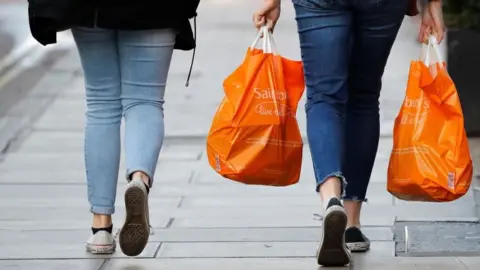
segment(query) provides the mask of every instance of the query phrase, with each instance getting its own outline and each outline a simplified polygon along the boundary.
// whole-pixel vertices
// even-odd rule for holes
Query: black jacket
[[[56,43],[56,33],[77,26],[124,30],[145,30],[152,29],[173,28],[178,31],[177,40],[174,48],[182,50],[192,50],[196,45],[192,29],[190,24],[189,19],[196,17],[196,10],[201,0],[85,0],[28,0],[29,4],[29,19],[32,36],[40,43],[44,45]]]

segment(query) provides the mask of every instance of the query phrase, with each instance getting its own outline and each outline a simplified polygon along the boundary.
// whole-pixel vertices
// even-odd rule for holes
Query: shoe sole
[[[351,260],[350,254],[346,247],[344,240],[344,234],[347,224],[347,216],[343,208],[339,206],[331,206],[327,211],[323,223],[323,236],[317,252],[317,261],[319,265],[326,266],[344,266],[349,264]]]
[[[137,256],[142,252],[148,243],[149,233],[148,231],[149,227],[146,217],[146,201],[147,197],[142,189],[133,185],[127,189],[125,193],[126,216],[125,223],[120,231],[119,238],[120,247],[123,253],[128,256]]]
[[[113,244],[111,245],[100,246],[96,245],[87,245],[86,248],[87,251],[93,254],[110,254],[114,253],[115,249],[115,245]]]
[[[348,243],[346,244],[348,248],[351,252],[365,252],[369,250],[370,248],[370,243],[362,242],[351,242],[353,243]]]

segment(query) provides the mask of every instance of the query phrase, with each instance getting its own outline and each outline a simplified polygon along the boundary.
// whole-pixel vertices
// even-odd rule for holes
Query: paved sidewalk
[[[198,19],[198,50],[190,88],[184,88],[191,53],[176,52],[170,74],[167,101],[165,106],[167,138],[159,161],[156,183],[150,194],[151,222],[155,230],[145,251],[137,258],[127,258],[119,251],[111,256],[92,256],[84,251],[84,243],[88,237],[91,218],[88,209],[84,176],[83,153],[84,94],[78,59],[74,50],[55,65],[51,76],[45,76],[32,93],[11,114],[18,113],[48,96],[55,99],[44,112],[36,110],[33,124],[27,126],[0,158],[0,270],[59,269],[85,270],[194,269],[203,270],[222,269],[281,270],[318,269],[314,258],[320,231],[319,226],[323,214],[314,187],[313,173],[309,152],[305,150],[301,182],[297,185],[286,188],[244,186],[221,178],[209,167],[206,159],[204,139],[217,106],[223,95],[221,85],[223,78],[239,64],[255,34],[248,20],[258,1],[203,0]],[[441,270],[478,269],[480,257],[461,257],[468,253],[436,255],[437,257],[402,257],[394,240],[394,226],[396,222],[420,221],[477,222],[473,198],[470,194],[455,202],[446,204],[408,203],[396,200],[385,190],[386,172],[391,144],[392,122],[402,101],[410,60],[419,54],[414,39],[415,25],[407,18],[392,53],[385,76],[382,97],[382,138],[362,220],[366,234],[373,241],[372,250],[365,254],[355,255],[354,264],[350,269],[365,270],[436,269]],[[281,54],[296,59],[300,58],[292,8],[285,2],[284,14],[275,34]],[[113,219],[117,231],[124,218],[123,195],[125,181],[120,178],[118,186],[117,213]],[[305,120],[301,106],[298,115],[303,129]],[[433,224],[431,230],[425,233],[433,235],[435,228]]]

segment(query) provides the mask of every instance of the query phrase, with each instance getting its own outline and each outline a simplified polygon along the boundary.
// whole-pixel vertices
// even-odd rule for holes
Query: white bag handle
[[[442,63],[443,63],[443,58],[439,48],[438,42],[435,36],[433,36],[433,35],[429,37],[428,44],[422,44],[422,54],[421,59],[422,57],[424,63],[428,68],[431,64]],[[433,50],[433,53],[434,59],[430,58]]]
[[[276,44],[275,44],[272,33],[269,31],[267,26],[263,26],[259,31],[253,43],[250,48],[253,49],[256,47],[259,42],[263,34],[262,50],[263,48],[264,53],[272,53],[277,54]]]

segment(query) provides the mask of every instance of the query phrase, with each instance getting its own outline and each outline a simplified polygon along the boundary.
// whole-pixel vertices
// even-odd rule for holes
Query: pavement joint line
[[[26,123],[21,124],[15,132],[9,137],[7,137],[7,139],[5,143],[0,149],[0,157],[4,158],[0,159],[0,163],[2,162],[5,157],[9,154],[9,150],[10,148],[15,146],[16,143],[19,143],[23,141],[26,133],[30,130],[26,127],[31,124],[31,121],[26,121]]]
[[[171,228],[171,227],[173,224],[175,220],[175,218],[170,218],[164,229],[168,229]]]
[[[156,258],[158,255],[160,251],[160,250],[163,246],[163,242],[161,242],[156,249],[153,255],[153,258]]]
[[[464,261],[458,258],[455,258],[455,260],[457,260],[461,265],[462,263],[462,267],[463,266],[465,270],[468,270],[470,268],[463,262]]]
[[[185,196],[181,196],[179,201],[177,205],[177,208],[180,208],[182,205],[185,198]],[[172,222],[173,224],[173,221]]]
[[[106,266],[110,260],[111,259],[104,259],[100,265],[96,270],[100,270],[105,269]]]
[[[194,180],[199,173],[198,174],[195,170],[191,172],[190,175],[190,176],[187,182],[189,184],[193,184],[194,182]]]

